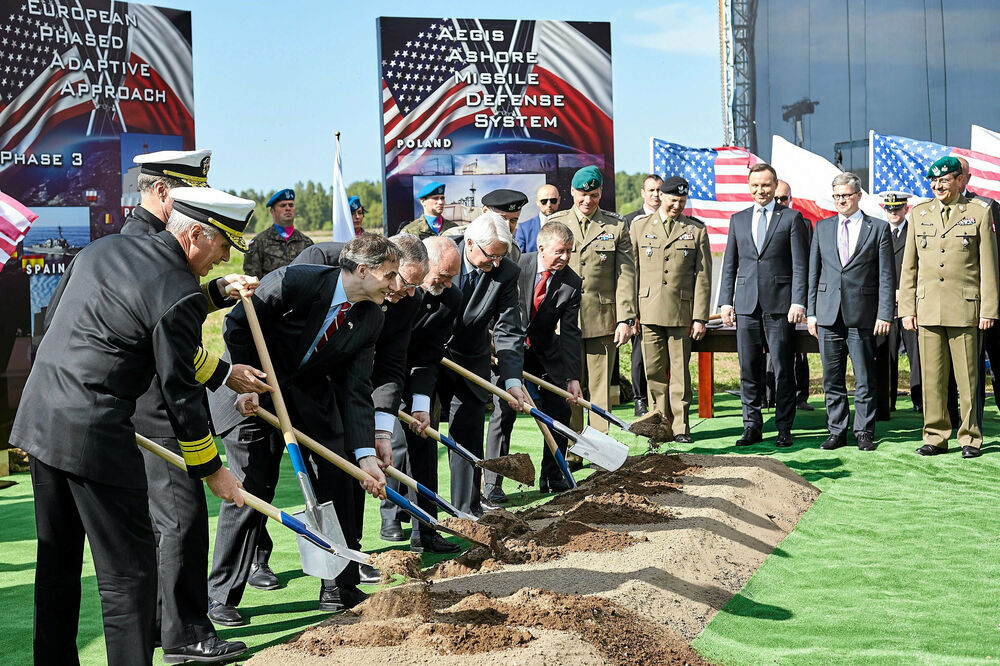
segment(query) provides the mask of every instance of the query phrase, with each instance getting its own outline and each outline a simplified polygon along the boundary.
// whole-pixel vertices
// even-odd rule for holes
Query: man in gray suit
[[[795,413],[795,385],[793,373],[795,324],[804,320],[807,294],[808,254],[805,226],[800,213],[774,201],[778,175],[768,163],[758,163],[750,169],[748,181],[754,205],[731,216],[724,259],[719,301],[723,324],[737,328],[737,347],[740,367],[744,430],[736,445],[747,446],[761,441],[763,423],[761,412],[764,399],[765,345],[772,355],[777,390],[776,425],[778,432],[776,447],[792,446],[791,429]]]
[[[895,276],[892,238],[886,222],[866,215],[858,208],[862,194],[860,179],[852,172],[837,174],[832,183],[834,200],[838,215],[818,221],[811,245],[809,279],[808,332],[819,339],[829,436],[821,445],[820,449],[834,449],[846,444],[849,410],[846,383],[846,362],[849,354],[856,378],[854,431],[859,450],[875,451],[874,436],[877,396],[876,392],[875,337],[888,334],[895,307]]]
[[[490,379],[490,329],[491,325],[500,381],[516,401],[510,406],[519,411],[525,410],[521,382],[525,335],[518,303],[518,279],[521,267],[505,256],[513,242],[507,221],[493,211],[477,217],[466,229],[464,236],[455,239],[462,254],[459,284],[463,296],[451,337],[447,344],[446,356],[459,365],[485,379]],[[438,374],[437,391],[442,407],[441,415],[449,421],[449,435],[476,455],[483,455],[483,427],[486,405],[491,396],[486,390],[450,371]],[[483,512],[480,484],[482,471],[454,453],[448,453],[451,472],[451,501],[460,510],[478,515]]]

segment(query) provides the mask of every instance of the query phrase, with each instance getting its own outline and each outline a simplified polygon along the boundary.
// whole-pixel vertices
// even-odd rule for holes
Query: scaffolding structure
[[[754,30],[758,0],[720,0],[719,4],[724,142],[728,145],[740,146],[757,154],[757,139],[754,118],[756,98],[755,91]]]

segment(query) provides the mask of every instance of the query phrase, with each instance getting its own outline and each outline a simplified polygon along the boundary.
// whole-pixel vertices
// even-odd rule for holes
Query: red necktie
[[[344,322],[347,312],[351,306],[350,302],[346,302],[341,305],[336,316],[316,345],[314,352],[319,351],[329,340]]]
[[[541,277],[535,286],[533,296],[532,306],[530,315],[532,319],[537,312],[541,304],[545,297],[547,282],[551,274],[551,271],[546,270],[541,273]]]

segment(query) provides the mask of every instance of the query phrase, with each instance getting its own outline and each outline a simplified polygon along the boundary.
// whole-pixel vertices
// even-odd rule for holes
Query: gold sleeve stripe
[[[196,380],[201,384],[207,383],[213,376],[219,364],[219,358],[206,352],[203,347],[199,347],[196,353],[194,366],[196,374]]]
[[[186,464],[190,467],[205,464],[210,462],[216,458],[218,454],[213,438],[210,433],[204,438],[195,442],[190,442],[178,441]]]

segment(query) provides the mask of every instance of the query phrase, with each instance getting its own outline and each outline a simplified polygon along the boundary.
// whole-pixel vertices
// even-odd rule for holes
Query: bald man
[[[545,184],[536,191],[536,204],[540,214],[519,223],[515,232],[515,244],[519,247],[521,252],[537,252],[536,238],[540,228],[546,223],[548,217],[558,210],[561,199],[558,189],[553,185]]]

